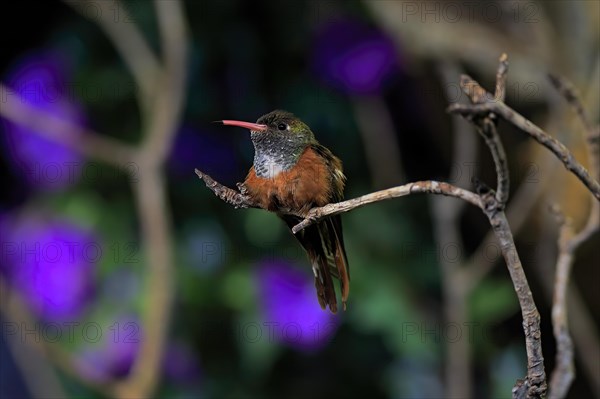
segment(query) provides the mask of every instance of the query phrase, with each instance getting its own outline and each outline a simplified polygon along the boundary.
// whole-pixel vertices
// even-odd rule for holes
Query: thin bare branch
[[[476,81],[468,75],[462,74],[460,77],[460,81],[459,83],[462,90],[473,104],[482,104],[494,101],[494,97],[488,92]]]
[[[500,116],[528,134],[539,143],[550,150],[565,166],[571,172],[581,180],[583,184],[587,187],[598,200],[600,200],[600,185],[589,173],[587,169],[576,160],[571,152],[561,143],[549,135],[540,128],[524,117],[502,102],[486,102],[488,103],[470,105],[458,104],[453,104],[449,106],[448,111],[452,113],[457,113],[469,118],[477,117],[485,115],[491,112]]]
[[[478,131],[482,136],[491,152],[496,169],[497,180],[496,197],[500,206],[505,207],[508,200],[510,183],[507,160],[505,151],[496,129],[497,119],[493,113],[490,113],[486,116],[473,121]],[[460,82],[461,88],[469,97],[473,104],[481,104],[492,100],[493,96],[468,75],[462,75]],[[500,65],[498,69],[496,87],[497,95],[504,96],[506,76],[508,69],[507,55],[503,54],[500,58]]]
[[[217,182],[213,178],[197,169],[195,169],[195,172],[200,179],[204,181],[207,187],[218,197],[225,202],[230,204],[237,208],[255,208],[258,206],[253,203],[249,197],[240,192],[236,191]]]
[[[556,266],[552,312],[552,318],[553,332],[557,343],[556,364],[550,379],[550,386],[549,399],[560,399],[565,397],[575,377],[575,371],[573,353],[573,343],[570,335],[568,326],[566,301],[568,284],[573,262],[573,252],[569,250],[569,243],[574,234],[573,228],[570,220],[564,217],[564,216],[556,204],[553,210],[561,226],[559,237],[559,254]]]
[[[505,98],[506,90],[506,84],[508,68],[509,64],[508,61],[508,57],[506,53],[503,53],[500,58],[496,77],[495,100],[504,102]]]
[[[525,336],[528,369],[527,378],[524,383],[528,389],[523,390],[519,389],[520,384],[518,382],[513,392],[513,398],[543,398],[546,392],[546,377],[541,342],[540,316],[534,301],[531,291],[515,246],[514,241],[505,213],[501,212],[486,212],[493,230],[498,240],[514,286],[520,305]],[[485,207],[493,210],[495,198],[489,202],[493,205]]]
[[[308,213],[305,219],[292,228],[294,234],[315,223],[322,218],[350,211],[354,209],[371,203],[405,196],[417,193],[425,193],[449,196],[462,199],[473,205],[482,209],[483,205],[479,196],[472,192],[452,185],[447,183],[434,181],[419,181],[379,191],[341,202],[329,204],[322,207],[312,208]]]
[[[537,146],[537,142],[531,141],[527,144],[533,147],[525,151],[535,157],[528,162],[528,177],[511,196],[511,200],[506,209],[506,215],[511,227],[514,236],[516,236],[530,216],[536,205],[541,200],[541,196],[546,192],[548,185],[552,183],[548,178],[539,180],[535,177],[539,171],[545,171],[547,176],[551,176],[558,172],[558,165],[548,153],[534,150],[533,146]],[[472,287],[476,286],[493,268],[496,263],[489,260],[486,252],[494,245],[495,239],[494,234],[490,231],[480,243],[467,262],[467,266],[463,269],[465,283]],[[553,126],[559,121],[561,113],[555,103],[550,103],[551,107],[549,111],[549,118],[546,122],[546,126]]]
[[[490,118],[485,118],[482,122],[478,129],[479,133],[483,136],[486,143],[492,155],[496,170],[497,181],[496,198],[499,205],[500,205],[503,209],[508,201],[509,193],[509,187],[510,181],[506,153],[503,145],[497,132],[496,125]]]
[[[514,243],[514,239],[504,211],[509,194],[509,176],[508,165],[505,150],[496,129],[497,120],[495,113],[491,111],[486,114],[482,113],[468,119],[477,127],[492,155],[495,166],[497,178],[497,192],[482,193],[481,197],[484,203],[484,212],[488,218],[498,241],[517,295],[522,315],[526,346],[528,370],[526,380],[518,380],[513,390],[513,398],[536,398],[543,397],[547,389],[541,342],[540,317]],[[461,87],[473,103],[472,107],[494,103],[501,101],[490,94],[474,80],[464,74],[461,78]],[[499,60],[496,85],[496,97],[504,98],[505,94],[506,75],[508,70],[508,57],[503,53]],[[459,104],[454,104],[450,107],[459,107]]]
[[[445,195],[460,198],[476,206],[481,208],[482,204],[478,195],[467,190],[456,187],[447,183],[434,181],[420,181],[375,192],[352,199],[337,203],[332,203],[319,208],[312,208],[307,215],[302,215],[292,212],[284,212],[304,219],[291,229],[294,234],[315,223],[322,218],[341,213],[344,213],[371,203],[418,193],[427,193]],[[238,192],[219,183],[206,174],[196,169],[195,172],[198,176],[215,195],[225,202],[230,204],[237,208],[254,208],[258,207],[242,192]]]
[[[543,397],[546,390],[545,374],[541,344],[540,317],[534,302],[525,274],[523,270],[505,214],[501,211],[496,199],[491,193],[485,194],[481,197],[475,193],[444,183],[433,181],[421,181],[376,192],[338,203],[329,204],[322,207],[311,209],[305,219],[291,229],[295,233],[315,223],[323,218],[337,214],[347,212],[370,203],[404,196],[416,193],[423,193],[438,194],[460,198],[480,208],[487,215],[494,232],[500,244],[521,308],[526,341],[528,364],[527,390],[517,392],[525,392],[528,397]]]
[[[547,186],[550,182],[547,180],[543,180],[534,184],[523,182],[512,198],[506,209],[506,214],[514,236],[523,227],[531,212],[539,201]],[[491,262],[485,253],[494,245],[495,239],[493,232],[489,232],[481,242],[478,247],[471,256],[467,264],[463,271],[465,275],[465,283],[472,287],[476,286],[493,268],[496,262]],[[545,156],[541,165],[537,163],[533,162],[541,170],[548,171],[548,175],[552,175],[552,171],[558,168],[558,164],[552,161],[551,157]],[[541,152],[537,158],[542,160]]]
[[[591,123],[589,119],[575,87],[566,78],[553,74],[549,74],[548,77],[553,86],[559,91],[578,116],[587,133],[591,135],[595,128],[595,126]]]

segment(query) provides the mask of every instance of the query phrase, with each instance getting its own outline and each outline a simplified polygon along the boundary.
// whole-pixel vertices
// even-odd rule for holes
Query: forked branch
[[[571,172],[585,185],[598,201],[600,201],[600,185],[597,180],[592,177],[589,172],[582,164],[578,162],[570,151],[560,142],[551,136],[536,125],[518,113],[501,101],[494,100],[483,103],[473,105],[457,104],[453,104],[448,107],[449,112],[459,114],[471,119],[476,119],[491,113],[500,116],[504,119],[532,137],[539,143],[550,150],[564,165],[567,169]]]

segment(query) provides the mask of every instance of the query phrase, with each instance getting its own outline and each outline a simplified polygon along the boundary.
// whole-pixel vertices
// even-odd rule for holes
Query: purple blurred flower
[[[78,364],[82,373],[87,377],[100,382],[112,380],[124,377],[128,375],[140,349],[142,337],[141,325],[138,319],[132,315],[118,317],[115,322],[103,329],[102,342],[97,345],[89,347],[83,350],[79,357]]]
[[[312,55],[312,67],[315,74],[327,84],[349,94],[372,94],[381,90],[385,82],[397,68],[397,54],[393,42],[381,32],[359,20],[350,19],[334,21],[321,27],[314,39],[314,51]]]
[[[192,128],[184,126],[179,131],[176,137],[171,154],[168,161],[169,170],[177,177],[195,177],[193,168],[197,168],[210,174],[214,174],[222,179],[234,179],[237,171],[237,159],[233,150],[235,147],[232,141],[219,136],[223,132],[217,133],[212,133],[209,131],[199,131]]]
[[[201,381],[202,375],[202,371],[196,356],[194,354],[194,350],[184,343],[180,342],[174,342],[168,345],[163,364],[164,372],[166,377],[177,384],[197,384]]]
[[[6,76],[7,85],[13,91],[6,94],[8,98],[18,95],[30,105],[52,114],[58,118],[82,124],[85,119],[82,107],[70,98],[67,80],[70,74],[67,60],[60,53],[45,51],[28,55],[14,63]],[[77,153],[62,145],[43,137],[34,131],[5,120],[6,131],[5,138],[6,148],[13,163],[13,168],[24,177],[31,187],[38,189],[55,190],[61,189],[75,182],[77,174],[73,172],[73,167],[81,163],[82,157]]]
[[[95,266],[101,255],[102,250],[97,237],[91,232],[66,220],[45,220],[31,216],[26,216],[17,220],[5,221],[2,226],[1,242],[2,248],[2,262],[9,280],[23,295],[30,306],[39,316],[48,321],[71,320],[80,316],[95,294]]]
[[[316,350],[325,345],[333,336],[339,324],[339,318],[321,309],[318,303],[314,286],[312,274],[304,273],[295,269],[290,265],[282,261],[269,261],[259,267],[256,275],[260,292],[263,322],[273,333],[274,338],[293,348],[304,350]]]

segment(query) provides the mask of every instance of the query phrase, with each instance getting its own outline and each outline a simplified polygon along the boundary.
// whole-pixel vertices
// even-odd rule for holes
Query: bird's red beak
[[[267,130],[267,125],[253,123],[241,121],[231,120],[223,120],[220,122],[224,125],[236,126],[248,129],[252,131],[255,131],[262,132]]]

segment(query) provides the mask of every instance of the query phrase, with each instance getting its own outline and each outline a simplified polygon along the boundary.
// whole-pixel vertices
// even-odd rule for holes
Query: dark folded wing
[[[332,278],[332,269],[338,270],[335,266],[335,254],[334,249],[336,245],[332,238],[335,237],[335,232],[330,230],[325,223],[322,222],[308,227],[294,235],[306,251],[311,262],[313,271],[315,278],[315,285],[319,303],[322,309],[329,307],[333,313],[337,313],[337,303],[335,291]],[[286,215],[281,216],[290,229],[301,220],[297,217]]]

